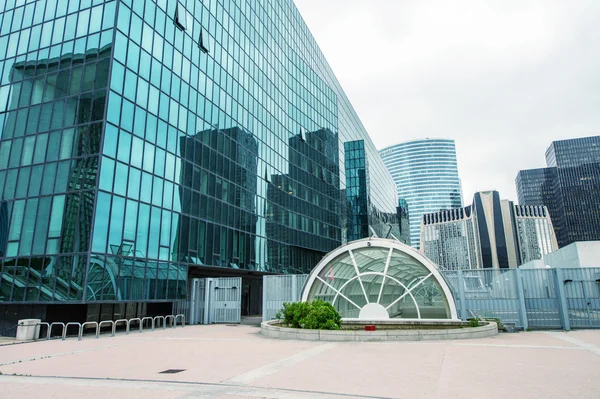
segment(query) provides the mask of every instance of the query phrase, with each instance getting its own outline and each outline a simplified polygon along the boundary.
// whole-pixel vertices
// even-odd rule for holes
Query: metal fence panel
[[[565,268],[563,271],[563,276],[568,315],[571,327],[576,328],[600,328],[600,268],[576,268],[578,269]]]
[[[206,291],[206,278],[195,278],[190,281],[190,286],[188,291],[189,299],[189,304],[188,311],[185,315],[190,324],[200,324],[204,323],[204,319],[206,304],[205,305]]]
[[[513,324],[518,327],[523,327],[520,316],[520,305],[515,270],[492,269],[494,270],[470,270],[459,272],[446,272],[445,276],[453,292],[459,316],[463,320],[474,317],[491,318],[497,318],[506,324]]]
[[[282,307],[284,302],[295,302],[300,300],[303,287],[309,275],[274,275],[272,276],[263,276],[263,321],[273,320],[276,314]]]
[[[554,269],[522,269],[525,303],[529,326],[533,328],[562,328],[563,326],[560,315],[560,300],[556,284],[556,273]]]

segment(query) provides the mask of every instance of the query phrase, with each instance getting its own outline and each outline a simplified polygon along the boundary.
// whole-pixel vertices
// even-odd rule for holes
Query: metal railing
[[[51,333],[54,326],[59,325],[57,326],[62,326],[62,330],[60,335],[62,338],[63,333],[65,330],[65,324],[61,322],[54,322],[50,324],[50,327],[48,333],[47,339],[50,339],[51,337]]]
[[[166,329],[165,317],[161,316],[156,316],[153,321],[156,328],[160,326],[160,323],[157,323],[157,320],[160,321],[162,320],[162,325],[163,329]]]
[[[110,320],[106,320],[100,322],[98,327],[99,329],[97,337],[98,339],[101,331],[101,329],[103,324],[110,324],[111,326],[111,336],[114,336],[115,334],[115,325],[114,321]]]
[[[138,323],[138,327],[139,333],[142,333],[143,327],[141,318],[133,318],[129,320],[127,324],[127,329],[126,331],[127,333],[131,331],[130,328],[130,327],[133,322]]]
[[[96,334],[96,338],[99,338],[99,324],[96,322],[86,322],[81,324],[81,328],[79,329],[78,340],[81,340],[83,335],[83,332],[86,326],[89,325],[95,325]]]
[[[95,331],[95,339],[100,338],[102,326],[107,325],[111,325],[111,337],[116,336],[116,328],[119,323],[124,323],[126,326],[125,334],[129,334],[131,330],[131,325],[137,323],[139,333],[143,333],[145,322],[149,321],[153,332],[157,326],[156,321],[162,321],[163,330],[167,328],[167,320],[170,320],[170,328],[176,328],[179,320],[181,321],[181,326],[185,328],[185,315],[181,314],[173,315],[150,317],[126,319],[119,319],[115,321],[110,320],[106,320],[99,322],[83,322],[85,323],[71,322],[66,323],[58,322],[49,323],[47,322],[40,322],[35,324],[34,327],[42,326],[46,326],[47,330],[45,340],[51,340],[53,328],[57,326],[62,326],[62,330],[60,336],[62,340],[66,340],[69,327],[78,326],[78,341],[82,340],[85,328],[89,326],[93,326]]]
[[[145,317],[143,318],[142,319],[142,326],[144,326],[146,321],[150,321],[150,323],[152,331],[156,330],[155,329],[154,324],[154,319],[151,317]]]

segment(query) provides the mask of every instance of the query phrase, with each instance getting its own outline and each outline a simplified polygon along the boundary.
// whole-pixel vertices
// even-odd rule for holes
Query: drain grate
[[[174,374],[179,373],[187,370],[185,369],[169,369],[159,372],[161,374]]]

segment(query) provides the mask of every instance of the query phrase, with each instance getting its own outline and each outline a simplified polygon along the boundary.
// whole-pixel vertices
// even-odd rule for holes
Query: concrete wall
[[[600,267],[600,241],[591,241],[589,242],[576,242],[544,256],[544,263],[553,267],[571,268],[584,267]]]

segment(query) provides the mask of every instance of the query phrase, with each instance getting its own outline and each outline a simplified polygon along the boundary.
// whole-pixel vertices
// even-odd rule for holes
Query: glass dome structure
[[[302,301],[321,299],[332,303],[344,319],[382,320],[387,319],[458,320],[455,304],[450,288],[435,265],[415,249],[394,240],[372,238],[355,241],[340,247],[326,255],[311,273],[303,289]]]

